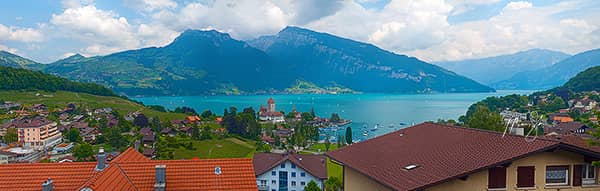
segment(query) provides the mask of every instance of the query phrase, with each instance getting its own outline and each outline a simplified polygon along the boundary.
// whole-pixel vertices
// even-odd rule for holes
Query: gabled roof
[[[502,133],[429,123],[424,123],[410,127],[359,143],[326,153],[326,155],[350,168],[355,170],[394,190],[419,190],[495,166],[504,164],[529,155],[557,148],[563,148],[580,151],[585,151],[585,154],[600,156],[600,153],[563,142],[541,138],[533,140],[524,138],[523,136],[509,135],[502,137]],[[410,165],[418,166],[411,170],[405,170]]]
[[[289,161],[296,165],[298,167],[303,169],[312,175],[316,177],[321,179],[325,179],[328,177],[327,174],[326,157],[323,155],[301,154],[291,153],[284,154],[272,153],[255,153],[253,158],[254,172],[257,176],[265,173],[282,163]]]
[[[84,188],[90,188],[93,190],[119,190],[136,191],[138,190],[120,167],[118,163],[113,165],[109,165],[106,169],[101,172],[97,173],[89,179],[81,186],[76,190],[80,190]]]
[[[149,161],[149,159],[142,154],[131,147],[130,147],[124,151],[115,158],[111,160],[111,163],[120,163],[124,162],[141,161]]]
[[[55,191],[68,191],[79,190],[83,188],[90,188],[96,191],[114,191],[119,190],[138,191],[154,191],[155,171],[156,165],[166,165],[166,190],[205,190],[209,191],[226,190],[253,191],[257,190],[257,186],[251,159],[220,159],[198,160],[150,160],[138,157],[142,155],[133,149],[129,148],[108,164],[104,170],[100,172],[95,171],[96,162],[50,163],[16,164],[0,165],[0,191],[40,191],[43,183],[48,178],[52,179]],[[221,170],[220,175],[214,172],[218,166]]]

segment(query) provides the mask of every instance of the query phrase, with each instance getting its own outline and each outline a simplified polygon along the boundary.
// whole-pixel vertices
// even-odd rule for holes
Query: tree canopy
[[[19,69],[1,66],[0,67],[0,86],[0,90],[37,90],[52,91],[52,92],[61,90],[64,91],[78,92],[104,96],[115,96],[115,94],[112,90],[100,85],[92,83],[86,83],[74,82],[67,79],[44,73],[38,71],[34,71],[23,69]]]

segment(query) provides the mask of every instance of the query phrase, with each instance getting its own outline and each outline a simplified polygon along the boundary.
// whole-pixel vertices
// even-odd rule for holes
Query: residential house
[[[105,191],[126,190],[149,191],[165,191],[202,190],[213,191],[222,190],[253,191],[257,190],[251,159],[225,159],[195,160],[149,160],[134,149],[129,148],[111,161],[106,161],[107,154],[102,151],[97,154],[97,162],[36,163],[32,164],[10,164],[0,165],[0,190],[7,191],[74,191]]]
[[[0,164],[8,164],[8,163],[16,161],[17,154],[10,152],[0,150]]]
[[[161,130],[161,134],[165,135],[172,136],[172,137],[176,135],[178,133],[172,128],[167,128],[169,127],[165,128]]]
[[[310,155],[291,153],[280,154],[274,153],[254,153],[253,162],[256,179],[256,183],[260,191],[276,191],[280,190],[295,191],[303,191],[305,186],[311,181],[315,181],[320,188],[324,188],[324,182],[327,178],[327,166],[326,157],[323,155]]]
[[[584,124],[580,122],[566,122],[564,123],[560,123],[556,125],[547,127],[544,128],[544,134],[546,135],[550,134],[565,135],[571,134],[580,135],[588,135],[587,133],[592,130],[591,128]]]
[[[51,147],[60,143],[62,139],[62,134],[58,130],[57,123],[41,117],[37,117],[32,119],[24,119],[18,120],[15,124],[17,129],[18,135],[18,139],[19,143],[28,148],[32,148],[38,150],[43,150]]]
[[[201,122],[201,118],[198,116],[187,116],[185,122],[188,124],[193,124]]]
[[[141,135],[142,133],[142,143],[147,147],[151,147],[154,143],[156,141],[156,137],[154,132],[153,132],[151,128],[147,127],[143,128],[142,127],[139,131]]]
[[[433,191],[498,190],[540,190],[569,190],[578,191],[599,189],[598,178],[598,168],[590,164],[600,158],[600,147],[589,147],[582,143],[563,139],[536,138],[513,135],[507,135],[497,132],[429,123],[423,123],[326,153],[335,162],[343,165],[344,191],[366,190]]]
[[[282,113],[278,111],[276,111],[276,106],[275,102],[271,97],[267,102],[267,106],[265,109],[265,107],[261,105],[259,111],[259,120],[274,123],[281,123],[286,122]]]
[[[572,122],[575,120],[568,115],[569,114],[559,113],[555,113],[550,115],[550,118],[553,124],[563,123],[568,122]]]
[[[183,126],[185,127],[182,127],[178,130],[181,132],[187,135],[188,136],[192,136],[192,127],[188,126]]]

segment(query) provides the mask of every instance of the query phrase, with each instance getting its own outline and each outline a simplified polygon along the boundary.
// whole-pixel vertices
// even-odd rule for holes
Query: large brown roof
[[[288,160],[293,163],[298,167],[303,169],[312,175],[316,177],[321,179],[325,179],[328,177],[327,174],[326,157],[323,155],[301,154],[291,153],[286,154],[268,153],[255,153],[254,155],[253,162],[255,175],[260,175],[272,169],[278,165]]]
[[[212,191],[223,190],[256,191],[257,187],[251,159],[246,158],[240,159],[180,160],[148,160],[144,158],[140,158],[141,154],[133,149],[128,149],[117,158],[109,163],[107,167],[101,172],[95,172],[96,162],[50,163],[16,164],[0,165],[0,191],[37,191],[41,190],[43,182],[49,178],[52,179],[55,191],[66,191],[79,190],[83,188],[91,188],[96,191],[132,190],[147,191],[154,190],[155,165],[166,165],[166,190],[201,190]],[[221,174],[215,174],[215,167],[221,167]]]
[[[479,171],[496,165],[500,165],[531,154],[559,147],[563,142],[539,138],[532,141],[521,136],[509,135],[502,137],[501,133],[428,123],[425,123],[410,127],[327,153],[326,155],[350,168],[363,174],[394,190],[419,190]],[[418,167],[411,170],[403,169],[409,165],[417,165]],[[595,155],[600,155],[591,151]]]

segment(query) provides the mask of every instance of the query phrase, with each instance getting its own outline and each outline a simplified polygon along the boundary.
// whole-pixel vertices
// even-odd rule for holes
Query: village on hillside
[[[259,158],[254,163],[258,187],[262,190],[280,186],[276,183],[277,178],[272,173],[270,167],[276,165],[280,168],[288,167],[290,189],[295,188],[301,190],[313,181],[320,188],[324,188],[329,175],[327,169],[333,166],[322,153],[328,150],[343,146],[347,142],[331,143],[319,139],[319,128],[349,124],[349,120],[340,119],[336,114],[336,119],[318,117],[313,112],[299,112],[295,109],[284,115],[283,111],[277,111],[275,101],[271,98],[256,112],[250,107],[238,111],[234,107],[226,109],[224,115],[218,115],[209,110],[199,113],[188,107],[177,108],[173,111],[167,111],[163,108],[157,108],[161,111],[182,113],[185,117],[178,119],[162,120],[157,116],[152,117],[138,111],[121,113],[109,107],[94,108],[76,103],[70,103],[60,107],[49,107],[43,103],[31,104],[23,104],[7,100],[0,103],[0,138],[0,164],[47,163],[69,163],[91,161],[98,161],[98,149],[104,152],[108,161],[118,158],[126,150],[134,150],[146,158],[155,160],[229,158]],[[339,179],[334,178],[331,184],[340,185]]]

